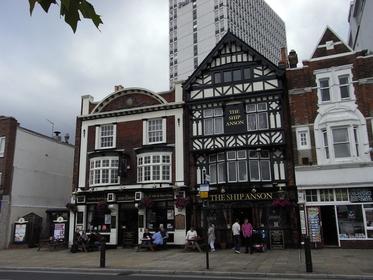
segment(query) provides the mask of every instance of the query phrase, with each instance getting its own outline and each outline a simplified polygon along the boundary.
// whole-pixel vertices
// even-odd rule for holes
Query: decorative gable
[[[279,77],[283,71],[273,64],[260,54],[231,33],[227,33],[185,83],[184,88],[190,93],[185,97],[190,100],[194,100],[224,96],[235,95],[246,95],[257,92],[273,90],[281,88],[282,84]]]
[[[352,52],[352,49],[339,38],[333,30],[329,27],[327,27],[320,40],[312,56],[312,59],[316,58],[325,57],[333,55]]]

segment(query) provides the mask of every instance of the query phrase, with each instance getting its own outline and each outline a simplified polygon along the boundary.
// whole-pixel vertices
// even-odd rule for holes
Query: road
[[[66,280],[64,279],[72,280],[162,280],[166,279],[183,280],[193,280],[197,279],[212,280],[220,279],[253,280],[260,280],[271,279],[264,277],[255,277],[251,278],[219,276],[197,276],[169,275],[164,275],[156,274],[158,275],[144,274],[135,274],[127,275],[124,273],[111,273],[89,272],[49,271],[40,271],[24,270],[20,271],[16,270],[0,270],[0,280]],[[285,278],[281,278],[281,280],[288,280]]]

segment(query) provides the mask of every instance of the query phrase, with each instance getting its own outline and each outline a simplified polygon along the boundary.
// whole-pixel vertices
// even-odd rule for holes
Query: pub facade
[[[74,190],[69,207],[71,211],[70,245],[73,241],[73,232],[87,233],[98,232],[104,237],[109,246],[130,246],[138,244],[146,227],[153,233],[161,226],[167,229],[169,235],[168,244],[184,244],[186,217],[185,200],[183,130],[183,106],[181,85],[176,85],[175,90],[157,93],[141,88],[127,88],[116,86],[114,92],[96,103],[91,96],[82,96],[81,115],[77,117],[76,140],[73,184]]]
[[[216,227],[217,243],[223,248],[231,243],[231,226],[238,218],[241,224],[246,217],[256,229],[262,229],[266,232],[268,245],[271,246],[271,236],[273,240],[273,246],[284,247],[296,246],[299,240],[298,227],[298,214],[296,203],[297,197],[292,163],[286,88],[284,68],[280,68],[267,60],[259,53],[229,32],[228,32],[189,78],[183,85],[186,108],[186,122],[187,148],[186,159],[188,163],[189,185],[194,196],[193,215],[190,222],[198,228],[203,226],[202,211],[202,204],[198,194],[199,187],[209,185],[208,212],[208,222],[214,223]]]

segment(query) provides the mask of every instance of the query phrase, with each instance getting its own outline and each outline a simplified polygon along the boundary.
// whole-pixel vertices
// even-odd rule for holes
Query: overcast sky
[[[121,84],[126,87],[137,86],[156,91],[168,90],[168,0],[91,0],[104,22],[99,31],[89,21],[84,21],[79,24],[76,34],[58,17],[58,7],[52,7],[49,14],[45,14],[40,7],[36,7],[33,16],[29,16],[28,0],[0,0],[0,115],[14,116],[22,126],[49,135],[51,131],[51,126],[47,119],[53,121],[57,130],[75,135],[75,119],[80,110],[80,96],[87,94],[92,95],[96,100],[100,100],[113,91],[114,85]],[[345,41],[348,33],[348,24],[347,19],[350,0],[265,0],[286,22],[288,49],[296,49],[300,61],[309,58],[327,25],[331,26]]]

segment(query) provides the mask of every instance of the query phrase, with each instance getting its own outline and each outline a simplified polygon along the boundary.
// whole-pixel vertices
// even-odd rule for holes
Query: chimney
[[[114,88],[114,92],[116,92],[124,89],[125,88],[121,85],[115,85]]]
[[[66,133],[64,136],[64,140],[67,145],[69,143],[69,139],[70,137],[69,133]]]
[[[278,64],[280,66],[284,66],[286,69],[289,65],[288,64],[287,51],[286,47],[283,47],[282,49],[281,47],[280,60]]]
[[[291,50],[288,56],[289,62],[289,63],[290,68],[296,68],[298,63],[298,58],[297,54],[295,50]]]
[[[61,142],[61,135],[60,137],[61,132],[59,131],[54,131],[55,137],[54,135],[54,139],[58,142]]]

